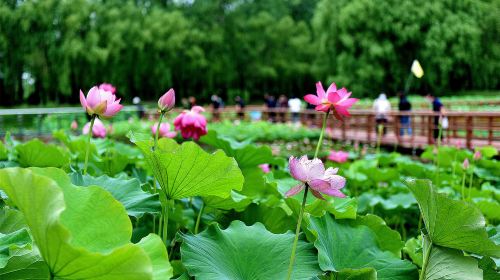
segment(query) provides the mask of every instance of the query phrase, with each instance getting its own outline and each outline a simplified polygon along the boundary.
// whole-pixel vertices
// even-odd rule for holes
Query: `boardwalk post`
[[[466,146],[469,150],[470,149],[472,148],[472,144],[471,142],[473,134],[473,123],[472,116],[467,116],[466,121]]]
[[[429,145],[433,144],[433,140],[434,126],[433,120],[434,116],[433,115],[429,115],[427,121],[427,133],[428,139],[427,144]]]
[[[367,117],[366,134],[367,132],[367,142],[370,143],[372,142],[372,137],[371,137],[373,129],[373,123],[374,121],[373,116],[372,114],[368,114]]]
[[[488,121],[488,144],[491,145],[492,145],[493,139],[493,117],[491,116],[489,116]]]
[[[402,117],[398,114],[396,114],[393,119],[394,121],[394,127],[397,143],[399,145],[401,141],[401,135],[400,130],[401,132],[400,121],[400,117]]]

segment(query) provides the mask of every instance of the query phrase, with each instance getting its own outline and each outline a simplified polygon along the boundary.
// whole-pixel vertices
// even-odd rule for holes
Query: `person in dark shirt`
[[[212,114],[214,122],[215,121],[219,121],[220,119],[220,115],[221,101],[220,97],[215,94],[211,96],[212,110]]]
[[[242,120],[244,120],[245,114],[245,103],[243,99],[239,96],[236,96],[235,101],[237,114],[239,119]]]
[[[433,137],[435,140],[438,139],[439,135],[439,131],[440,119],[442,118],[444,110],[444,107],[439,98],[429,93],[426,98],[430,101],[432,105],[432,109],[434,113],[440,114],[434,117],[434,122]]]
[[[400,134],[402,137],[405,133],[405,129],[407,131],[408,135],[411,135],[412,131],[412,129],[410,123],[410,116],[408,115],[401,115],[400,118],[400,122],[401,126],[400,130]],[[398,106],[399,111],[402,112],[407,112],[411,111],[412,107],[406,95],[402,93],[399,93],[399,98],[400,98]]]
[[[277,101],[274,95],[267,95],[265,98],[266,106],[269,111],[269,121],[274,122],[272,123],[276,122],[276,113]]]

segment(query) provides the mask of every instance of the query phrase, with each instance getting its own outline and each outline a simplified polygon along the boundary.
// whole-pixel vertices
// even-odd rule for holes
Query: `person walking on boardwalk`
[[[381,93],[378,98],[374,101],[373,108],[375,115],[376,123],[377,127],[376,128],[378,134],[379,128],[380,130],[379,126],[383,126],[382,133],[382,135],[385,135],[387,130],[386,131],[386,127],[388,120],[388,115],[391,110],[391,105],[389,101],[388,101],[385,93]]]
[[[402,137],[405,133],[405,129],[406,130],[408,135],[411,135],[412,131],[411,125],[410,122],[410,116],[408,115],[401,115],[399,119],[401,127],[400,128],[400,134]],[[412,107],[412,106],[407,97],[404,93],[400,92],[399,95],[399,101],[398,108],[400,112],[407,112],[411,111]]]

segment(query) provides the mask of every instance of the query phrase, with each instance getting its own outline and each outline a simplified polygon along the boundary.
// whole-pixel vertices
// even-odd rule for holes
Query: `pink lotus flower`
[[[349,154],[349,153],[342,151],[338,150],[340,151],[331,151],[328,157],[327,158],[332,161],[340,163],[346,162],[348,158]]]
[[[103,123],[98,119],[97,118],[94,120],[94,124],[92,129],[92,133],[93,137],[101,138],[105,138],[107,132],[105,127]],[[88,134],[89,132],[90,126],[90,122],[89,122],[84,125],[83,130],[82,129],[83,134]]]
[[[72,121],[70,126],[71,130],[77,130],[78,128],[78,124],[76,120],[74,120]]]
[[[463,162],[462,167],[463,165],[463,169],[468,169],[470,165],[469,162],[470,161],[466,158]]]
[[[170,111],[175,105],[175,92],[171,87],[165,94],[159,98],[158,102],[158,106],[159,110],[163,112]]]
[[[289,160],[289,166],[292,177],[303,183],[290,189],[285,195],[287,197],[292,196],[303,190],[305,186],[304,184],[308,184],[313,195],[320,199],[324,199],[321,193],[331,196],[340,197],[346,197],[340,190],[345,186],[346,180],[344,177],[337,175],[338,168],[329,168],[325,170],[323,162],[319,159],[308,160],[307,156],[303,156],[299,159],[292,156]]]
[[[194,106],[190,111],[186,110],[182,112],[175,118],[174,123],[175,129],[180,131],[183,138],[187,139],[188,138],[192,138],[197,141],[203,135],[207,134],[207,129],[206,127],[207,123],[205,117],[200,113],[206,110],[199,106]]]
[[[82,106],[86,111],[90,115],[96,115],[109,118],[115,115],[121,110],[123,106],[119,104],[121,99],[116,99],[115,95],[109,91],[103,90],[94,85],[89,91],[86,98],[80,89],[80,101]]]
[[[166,123],[161,123],[160,125],[159,136],[162,137],[174,138],[177,134],[178,133],[174,131],[170,131],[170,124]],[[156,123],[150,127],[153,135],[154,136],[156,135],[158,123]]]
[[[99,85],[99,89],[110,92],[110,93],[115,94],[116,90],[116,89],[112,84],[106,83],[102,83],[104,84]]]
[[[481,157],[481,152],[478,150],[474,153],[473,158],[475,161],[476,161],[480,159]]]
[[[268,173],[270,172],[270,168],[269,164],[260,164],[259,167],[264,173]]]
[[[315,110],[325,112],[332,111],[337,119],[342,120],[343,116],[347,117],[350,116],[348,109],[359,100],[355,98],[349,98],[352,92],[347,92],[347,88],[342,88],[338,90],[335,83],[332,83],[329,87],[325,93],[325,91],[321,83],[322,82],[317,82],[316,85],[317,91],[317,95],[309,94],[304,97],[305,101],[313,105],[316,105]]]

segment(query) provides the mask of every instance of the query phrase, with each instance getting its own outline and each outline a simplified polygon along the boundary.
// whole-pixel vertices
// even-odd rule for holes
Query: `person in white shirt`
[[[377,132],[379,131],[378,129],[379,125],[383,125],[383,129],[382,134],[385,135],[386,133],[386,125],[388,121],[388,120],[387,116],[391,110],[391,105],[387,98],[385,93],[381,93],[377,99],[375,101],[373,105],[373,109],[375,113],[375,117],[377,126]]]
[[[301,106],[302,104],[300,99],[295,96],[292,97],[292,98],[288,100],[288,106],[290,111],[292,115],[292,119],[293,123],[298,123],[299,121],[299,114],[301,110]]]

